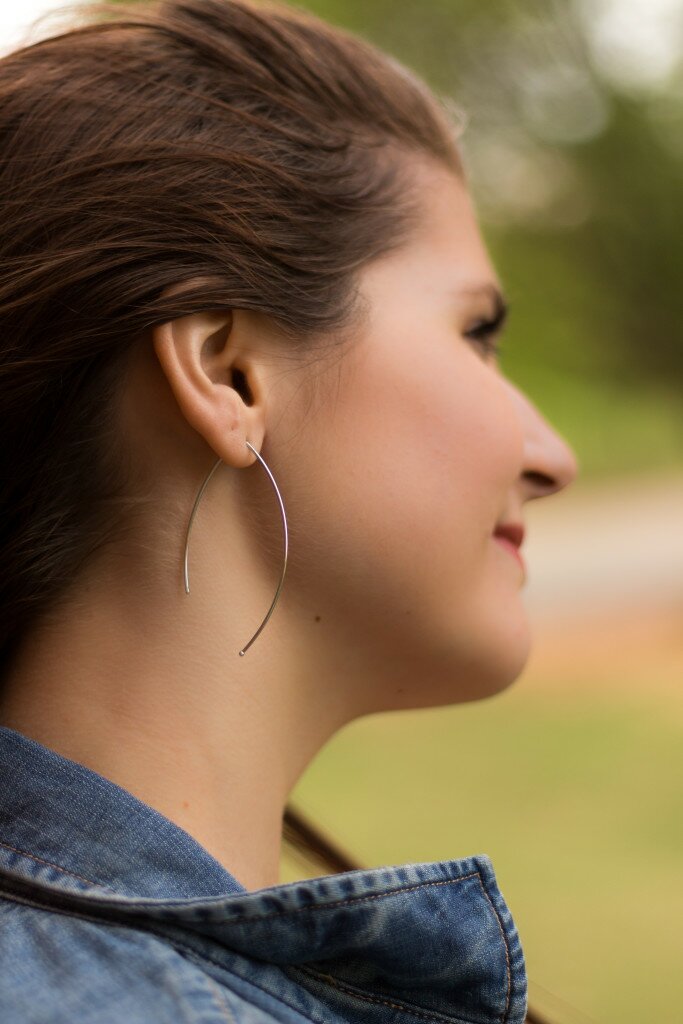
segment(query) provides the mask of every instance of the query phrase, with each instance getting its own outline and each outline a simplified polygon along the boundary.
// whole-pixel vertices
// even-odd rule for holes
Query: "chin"
[[[496,600],[494,603],[487,599],[470,602],[465,613],[440,615],[433,611],[415,618],[400,631],[388,631],[373,654],[365,678],[373,679],[373,685],[363,687],[359,702],[359,714],[370,714],[384,711],[447,706],[490,698],[509,689],[522,674],[529,658],[532,644],[529,623],[524,610],[518,602]],[[440,607],[441,613],[448,603],[442,602]],[[497,610],[491,615],[492,603]]]
[[[506,628],[498,632],[494,643],[483,660],[482,669],[476,681],[480,686],[472,686],[473,694],[468,700],[484,699],[501,693],[513,686],[522,674],[528,662],[532,646],[532,639],[528,621],[523,617],[517,619]]]
[[[452,640],[435,655],[434,651],[424,657],[422,679],[422,684],[417,692],[413,689],[412,696],[417,699],[411,706],[443,706],[482,700],[496,696],[511,688],[523,673],[531,652],[532,640],[528,622],[524,616],[508,619],[502,626],[500,622],[477,631],[475,640],[470,639],[464,646]]]
[[[451,703],[464,703],[488,699],[503,693],[511,688],[516,683],[523,671],[524,663],[518,668],[505,673],[500,671],[490,673],[484,676],[473,676],[465,682],[461,681]]]

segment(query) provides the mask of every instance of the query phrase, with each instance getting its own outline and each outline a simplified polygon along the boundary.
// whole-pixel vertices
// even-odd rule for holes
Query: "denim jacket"
[[[188,833],[113,782],[9,728],[0,727],[0,1021],[4,1024],[336,1024],[522,1024],[526,1014],[527,980],[522,944],[487,855],[355,870],[248,891]]]

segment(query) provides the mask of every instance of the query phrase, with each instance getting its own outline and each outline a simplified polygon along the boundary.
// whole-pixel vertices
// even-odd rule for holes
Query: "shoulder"
[[[51,911],[0,898],[0,1018],[4,1024],[69,1024],[86,1020],[92,1024],[213,1024],[298,1024],[305,1019],[285,1005],[265,1007],[252,1000],[247,992],[232,987],[206,970],[199,957],[189,956],[162,937],[131,927],[94,921],[74,915]]]

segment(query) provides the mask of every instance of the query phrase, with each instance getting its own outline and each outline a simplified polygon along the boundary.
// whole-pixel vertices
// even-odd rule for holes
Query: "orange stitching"
[[[314,904],[288,909],[283,909],[264,914],[255,915],[246,913],[236,914],[230,918],[231,923],[247,921],[260,921],[275,916],[280,916],[308,910],[324,910],[353,903],[382,898],[395,893],[408,892],[427,886],[436,885],[454,884],[479,875],[478,870],[469,874],[457,878],[419,883],[413,886],[390,889],[370,895],[353,897],[327,904]],[[199,908],[207,910],[210,920],[214,910],[225,910],[224,904],[225,900],[240,897],[252,896],[261,890],[247,891],[207,898],[200,901],[210,906]],[[162,900],[164,909],[180,908],[184,910],[187,905],[187,899]],[[130,909],[148,909],[148,901],[139,899],[127,899],[126,906]],[[117,891],[97,883],[90,883],[106,888],[116,896],[120,895]],[[287,885],[297,885],[301,882],[294,882]],[[153,910],[160,901],[156,900]]]
[[[225,987],[220,985],[208,972],[203,972],[210,984],[211,989],[214,994],[218,1007],[228,1024],[236,1024],[236,1019],[228,1002]]]
[[[509,1009],[511,990],[511,966],[507,938],[498,913],[484,885],[479,872],[477,871],[457,879],[446,880],[424,883],[411,887],[413,889],[428,885],[437,885],[461,881],[467,878],[477,877],[481,888],[492,909],[502,937],[505,951],[507,988],[506,993],[506,1002],[500,1024],[505,1024]],[[310,968],[299,965],[295,970],[299,969],[313,976],[318,977],[338,988],[367,1001],[381,1003],[392,1008],[403,1009],[416,1016],[420,1016],[428,1019],[437,1020],[432,1014],[437,1011],[431,1011],[432,1016],[427,1016],[427,1011],[412,1010],[407,1007],[392,1003],[378,996],[362,995],[354,989],[350,988],[339,982],[331,976],[325,975]],[[377,894],[369,897],[360,897],[371,899],[384,894]],[[300,909],[325,909],[325,907],[316,907],[314,908],[297,908]],[[403,890],[398,889],[393,891],[410,891],[409,889]]]
[[[189,953],[192,960],[201,959],[208,961],[229,974],[235,974],[224,964],[212,957],[205,951],[200,952],[144,922],[140,926],[121,921],[109,921],[77,911],[58,909],[25,897],[1,893],[4,897],[51,912],[61,913],[98,924],[117,925],[137,931],[143,931],[156,936],[177,949],[182,949]],[[378,1003],[406,1012],[414,1016],[433,1021],[453,1019],[434,1011],[423,1011],[410,1009],[408,1004],[396,1004],[377,996],[365,995],[347,986],[330,976],[322,974],[302,965],[290,965],[286,973],[295,973],[299,971],[317,977],[357,998],[371,1002]],[[507,970],[507,985],[506,1004],[501,1022],[504,1024],[509,1007],[511,984],[511,971],[507,939],[497,911],[484,887],[480,873],[477,871],[459,878],[423,883],[405,889],[389,890],[394,892],[409,891],[427,885],[439,885],[462,881],[467,878],[478,877],[480,886],[493,911],[504,941]],[[308,1019],[313,1020],[282,997],[264,987],[253,979],[236,974],[242,980],[266,993],[286,1005],[292,1007]],[[376,898],[387,893],[381,893],[366,897],[358,897],[359,900]],[[352,902],[355,898],[344,901],[338,901],[337,905]],[[313,908],[297,908],[300,909],[326,909],[317,906]],[[0,841],[0,845],[6,845]]]
[[[276,916],[281,916],[309,910],[326,910],[355,903],[386,897],[394,893],[408,892],[428,886],[451,884],[455,884],[467,879],[478,876],[480,872],[475,872],[458,878],[419,883],[408,887],[400,887],[369,895],[353,897],[324,904],[315,904],[288,909],[283,909],[256,916],[245,915],[231,920],[261,921]]]
[[[102,886],[98,883],[75,873],[58,865],[23,850],[14,847],[4,842],[0,841],[0,845],[11,851],[27,857],[35,861],[51,867],[70,876],[87,883],[92,886],[105,888],[112,893],[116,891],[106,886]]]

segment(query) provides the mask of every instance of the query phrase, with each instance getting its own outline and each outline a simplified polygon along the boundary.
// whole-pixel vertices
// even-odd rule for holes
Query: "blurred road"
[[[524,507],[527,534],[523,548],[529,577],[523,588],[530,613],[537,620],[568,614],[640,606],[643,602],[676,603],[683,601],[683,474],[679,473],[632,477],[615,482],[582,486],[578,479],[565,491],[544,499],[527,503]]]
[[[533,652],[525,672],[525,682],[542,686],[587,686],[595,691],[616,685],[634,689],[663,690],[683,706],[683,471],[638,476],[601,484],[582,485],[578,479],[566,491],[524,506],[527,533],[523,548],[528,575],[522,591],[534,638]]]

